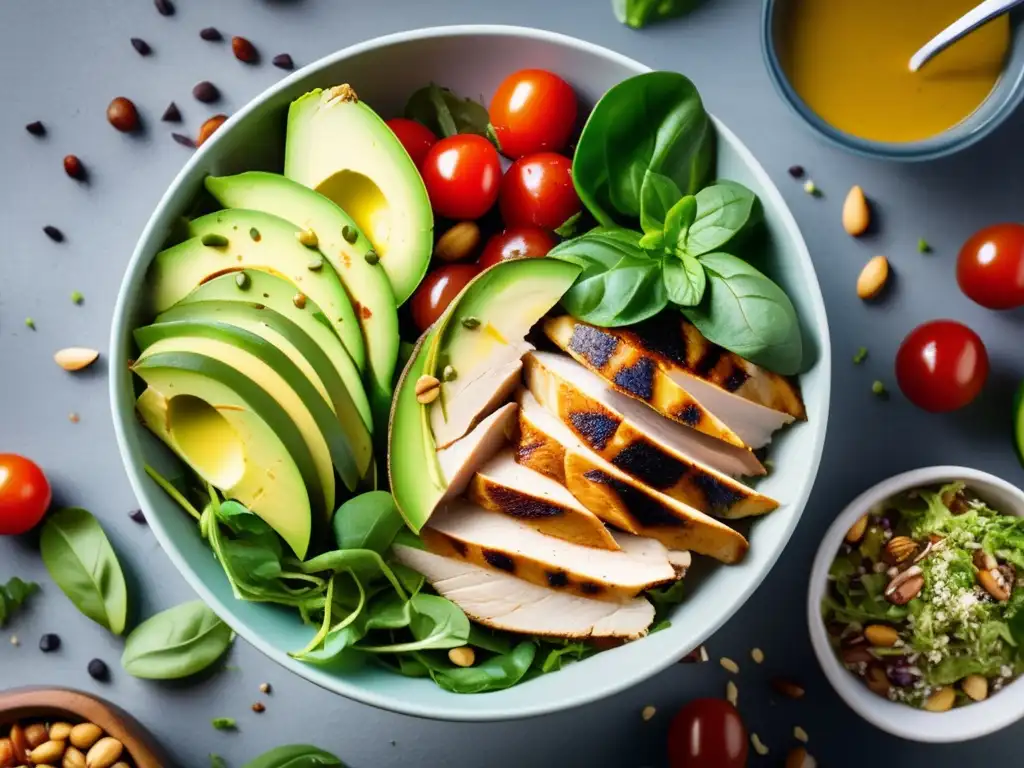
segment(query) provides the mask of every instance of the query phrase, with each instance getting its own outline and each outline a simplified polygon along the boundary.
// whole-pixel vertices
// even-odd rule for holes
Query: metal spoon
[[[1022,4],[1024,0],[984,0],[980,4],[942,31],[927,43],[911,57],[909,64],[910,71],[917,72],[927,61],[952,44],[997,16],[1007,12],[1015,6]]]

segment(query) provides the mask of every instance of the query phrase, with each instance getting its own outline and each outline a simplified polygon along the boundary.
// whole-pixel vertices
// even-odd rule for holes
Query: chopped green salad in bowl
[[[831,682],[858,713],[890,732],[917,740],[950,741],[979,736],[1018,719],[1024,712],[1024,693],[1006,690],[1024,670],[1024,517],[1024,493],[1005,482],[977,471],[938,467],[903,474],[868,490],[838,518],[827,535],[815,563],[808,607],[814,647]],[[983,708],[1000,712],[996,722],[979,711]]]

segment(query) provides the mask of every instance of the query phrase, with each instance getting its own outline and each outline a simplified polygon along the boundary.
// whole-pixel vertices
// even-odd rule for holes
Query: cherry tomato
[[[1024,305],[1024,224],[1007,223],[992,226],[982,229],[969,238],[960,250],[957,266],[957,280],[962,291],[975,302],[989,309],[1010,309]]]
[[[481,268],[485,269],[503,260],[518,257],[540,258],[546,255],[558,242],[550,232],[537,227],[521,226],[512,227],[492,236],[488,241],[478,262]]]
[[[37,525],[49,507],[51,500],[51,488],[41,469],[31,460],[15,454],[0,454],[0,535],[13,535],[25,533]]]
[[[394,118],[386,122],[410,156],[417,168],[421,167],[422,163],[430,149],[438,140],[431,130],[420,123],[406,118]]]
[[[466,285],[481,271],[477,264],[450,264],[434,270],[427,274],[413,295],[411,301],[412,317],[418,329],[423,332],[438,319],[451,302]]]
[[[678,712],[671,722],[668,739],[669,768],[746,768],[748,749],[747,731],[736,708],[725,700],[709,698],[693,700]]]
[[[572,88],[565,80],[546,70],[526,69],[512,74],[501,83],[492,99],[489,111],[491,122],[503,153],[513,159],[541,151],[562,151],[567,145],[575,124],[577,113],[576,96]]]
[[[499,156],[493,145],[484,137],[472,134],[460,134],[442,139],[430,148],[420,169],[434,211],[442,216],[460,220],[475,220],[484,215],[494,204],[498,196],[501,173]]]
[[[961,323],[950,320],[936,320],[917,326],[903,341],[896,355],[896,375],[900,388],[910,401],[922,409],[932,412],[945,412],[955,410],[969,404],[981,391],[989,372],[989,362],[985,346],[977,334]]]
[[[501,182],[500,209],[506,227],[530,225],[552,230],[560,226],[573,215],[581,210],[582,206],[573,184],[571,161],[566,157],[553,153],[541,153],[519,159],[509,168]]]

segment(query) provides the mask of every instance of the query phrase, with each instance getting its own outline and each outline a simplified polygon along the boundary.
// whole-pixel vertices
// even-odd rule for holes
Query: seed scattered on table
[[[30,317],[26,317],[25,322],[25,326],[31,330],[36,331],[36,326],[35,321]]]
[[[140,38],[134,37],[131,39],[131,43],[136,52],[143,56],[149,56],[152,52],[151,46],[144,40]]]
[[[733,681],[727,681],[726,690],[726,700],[735,707],[738,705],[738,688]]]
[[[136,523],[142,525],[147,524],[146,517],[141,509],[135,509],[129,512],[129,517]]]
[[[68,418],[71,423],[76,424],[80,422],[80,415],[76,412],[69,412]]]
[[[199,81],[193,88],[192,93],[197,100],[203,103],[213,103],[219,100],[221,95],[219,90],[211,81]]]
[[[271,694],[272,688],[270,684],[266,682],[260,684],[259,689],[261,693],[266,694]]]
[[[641,716],[644,721],[649,721],[655,716],[656,712],[656,708],[652,705],[647,705],[642,709]]]
[[[275,67],[286,70],[290,70],[294,69],[294,63],[291,56],[286,53],[281,53],[273,57],[272,62]]]
[[[259,53],[255,46],[246,38],[239,36],[234,36],[231,41],[232,51],[236,59],[245,63],[258,63],[259,59]]]
[[[803,728],[799,726],[795,726],[793,732],[794,738],[803,743],[807,743],[809,741],[809,737],[807,733]]]
[[[212,727],[218,730],[235,730],[237,725],[235,718],[219,717],[212,719],[211,723]]]
[[[861,346],[853,357],[853,363],[858,365],[864,362],[868,355],[868,348]]]
[[[932,248],[928,242],[925,239],[921,238],[918,241],[917,248],[919,253],[923,254],[932,253]]]
[[[63,242],[65,238],[61,230],[51,225],[43,226],[44,233],[53,241],[59,243]]]
[[[175,102],[171,102],[165,110],[161,118],[162,122],[170,122],[177,123],[181,122],[182,118],[180,111]]]
[[[680,659],[678,663],[701,663],[709,661],[709,656],[705,646],[701,645],[691,651]]]
[[[28,123],[25,127],[30,134],[37,137],[43,137],[46,133],[45,125],[39,120]]]
[[[729,672],[733,674],[738,674],[739,670],[739,666],[735,661],[730,658],[726,657],[722,657],[720,660],[720,665]]]
[[[228,118],[226,114],[216,114],[207,119],[201,126],[197,135],[196,146],[201,147]]]
[[[760,664],[764,662],[765,658],[763,651],[760,648],[756,647],[751,650],[751,658],[755,663]]]
[[[11,645],[16,647],[20,645],[20,641],[17,635],[12,635],[10,638],[10,643]]]
[[[266,708],[264,704],[260,702],[255,702],[252,706],[252,711],[259,714],[265,712]]]
[[[188,148],[196,148],[196,143],[192,138],[183,134],[177,133],[172,133],[171,136],[178,144]]]
[[[222,40],[223,36],[217,28],[213,27],[208,27],[201,29],[199,35],[203,40],[213,42],[218,42]]]
[[[137,131],[140,126],[140,119],[137,109],[132,101],[125,97],[116,97],[109,104],[107,110],[107,117],[110,124],[118,131],[128,133]]]
[[[788,170],[789,175],[795,179],[803,178],[805,174],[805,170],[803,166],[799,165],[792,165]]]
[[[769,749],[761,740],[757,733],[752,733],[750,737],[752,745],[756,753],[761,756],[765,756],[769,753]]]
[[[101,659],[95,658],[88,663],[87,670],[89,675],[94,679],[101,682],[107,682],[110,678],[110,671],[108,665]]]
[[[883,382],[879,380],[875,380],[872,385],[872,391],[874,395],[880,399],[888,399],[888,392]]]
[[[821,192],[813,180],[809,179],[803,185],[804,192],[814,197],[821,197]]]
[[[154,0],[154,4],[158,12],[163,16],[172,16],[175,12],[175,8],[171,0]]]
[[[87,173],[84,166],[80,159],[75,154],[67,154],[63,160],[63,166],[67,175],[73,179],[80,181],[85,181]]]
[[[805,691],[803,687],[797,683],[787,678],[774,678],[771,682],[772,688],[778,693],[788,698],[796,700],[804,697]]]
[[[76,290],[72,292],[71,297],[72,302],[77,305],[81,305],[84,301],[84,297],[82,293]]]

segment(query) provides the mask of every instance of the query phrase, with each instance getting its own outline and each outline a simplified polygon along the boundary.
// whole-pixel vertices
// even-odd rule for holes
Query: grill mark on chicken
[[[700,424],[703,417],[701,410],[696,404],[690,403],[685,406],[675,414],[675,418],[690,427],[695,427]]]
[[[614,383],[624,391],[644,401],[650,401],[653,395],[653,386],[656,367],[653,361],[648,357],[641,357],[631,366],[621,368],[615,373]]]
[[[577,433],[586,441],[589,446],[598,451],[603,450],[614,435],[622,421],[600,412],[575,411],[568,414],[572,426]]]
[[[703,473],[694,476],[693,480],[706,499],[710,510],[716,512],[725,512],[744,499],[745,495],[719,480],[712,475]]]
[[[582,356],[594,367],[600,369],[608,363],[618,347],[619,339],[612,335],[591,326],[576,324],[569,342],[569,350]]]
[[[708,343],[705,348],[703,353],[694,363],[691,367],[695,374],[701,378],[709,378],[713,370],[718,363],[724,351],[722,347],[714,344]]]
[[[637,439],[615,456],[610,463],[650,486],[657,489],[669,488],[675,485],[686,472],[685,466],[680,462],[667,455],[655,446],[643,439]]]
[[[671,322],[666,322],[665,318],[657,317],[633,327],[634,333],[630,334],[631,341],[636,345],[648,351],[662,356],[683,367],[687,367],[687,353],[685,336],[681,333],[678,324]]]
[[[491,485],[488,490],[488,494],[494,503],[501,508],[504,513],[519,519],[541,519],[561,516],[565,513],[563,508],[504,487]]]
[[[521,442],[515,447],[516,457],[516,461],[519,463],[526,463],[532,454],[539,449],[543,447],[545,441],[535,441],[529,443]]]
[[[586,479],[606,486],[612,490],[619,498],[623,505],[640,524],[645,527],[661,526],[666,527],[686,527],[686,522],[670,512],[668,508],[648,495],[600,470],[594,469],[583,473]]]
[[[749,375],[738,366],[735,365],[723,382],[723,388],[730,392],[735,392],[748,380]]]
[[[482,555],[485,561],[494,568],[511,573],[515,574],[516,566],[514,560],[506,554],[498,551],[486,549],[482,549]]]
[[[466,557],[468,554],[468,547],[464,542],[456,538],[442,534],[443,535],[452,548],[462,557]]]
[[[567,574],[563,571],[557,570],[559,571],[548,571],[546,574],[548,585],[553,588],[562,588],[568,586],[569,582]]]
[[[596,582],[582,581],[579,585],[580,590],[587,595],[596,595],[601,594],[604,590],[604,586]]]

